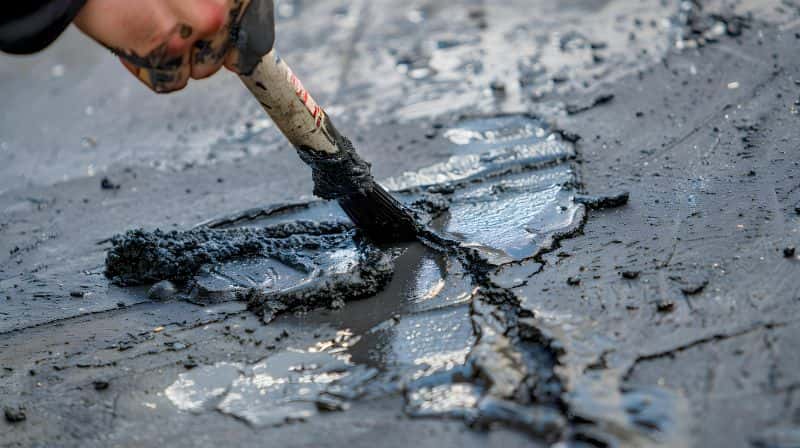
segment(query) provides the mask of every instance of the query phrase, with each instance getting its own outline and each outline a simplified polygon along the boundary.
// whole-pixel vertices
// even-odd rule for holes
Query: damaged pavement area
[[[784,1],[737,2],[464,0],[455,2],[323,1],[285,0],[278,5],[278,46],[372,167],[376,178],[412,210],[422,230],[418,242],[377,246],[359,235],[336,204],[313,199],[311,175],[233,76],[220,75],[169,97],[153,96],[124,76],[115,61],[73,31],[36,59],[0,58],[0,84],[9,110],[0,127],[0,263],[0,446],[209,446],[223,444],[293,446],[714,446],[791,447],[800,445],[800,359],[795,348],[800,337],[800,126],[800,6]],[[330,30],[329,40],[319,42],[319,29]]]

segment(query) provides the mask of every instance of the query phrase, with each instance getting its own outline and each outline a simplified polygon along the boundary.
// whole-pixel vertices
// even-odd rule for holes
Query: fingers
[[[183,27],[181,35],[190,45],[187,51],[190,68],[190,76],[195,79],[200,79],[210,76],[218,71],[229,48],[230,32],[230,13],[232,0],[195,0],[194,2],[178,1],[172,4],[173,12],[177,17],[181,17],[187,25]]]
[[[238,50],[234,48],[226,55],[224,62],[224,66],[229,70],[234,73],[239,73],[239,54]]]
[[[198,40],[194,45],[192,51],[191,77],[194,79],[202,79],[212,75],[220,69],[229,50],[229,32],[227,27],[209,39]]]
[[[183,89],[188,83],[191,73],[191,65],[187,62],[189,57],[188,55],[172,56],[167,56],[163,57],[156,63],[151,63],[154,61],[142,61],[130,55],[120,55],[120,59],[125,67],[138,79],[149,88],[157,93],[168,93]]]
[[[168,93],[183,89],[188,83],[191,73],[191,65],[185,62],[179,65],[177,69],[161,69],[157,68],[145,69],[141,69],[138,78],[142,81],[156,93]],[[188,60],[188,56],[182,56],[181,60]]]
[[[88,0],[75,22],[82,31],[111,50],[121,58],[126,68],[152,90],[161,93],[170,92],[184,88],[190,78],[200,79],[212,75],[222,67],[233,47],[231,40],[232,30],[239,22],[250,0],[136,0]]]
[[[228,0],[227,10],[228,12],[224,26],[211,39],[203,39],[195,43],[195,51],[193,55],[192,78],[197,79],[205,78],[218,71],[224,65],[235,72],[233,63],[238,59],[236,48],[231,40],[232,28],[240,23],[243,15],[250,3],[250,0]]]
[[[207,77],[217,72],[222,64],[222,60],[228,48],[229,33],[228,12],[230,8],[229,3],[234,0],[197,0],[189,2],[185,1],[166,2],[172,14],[181,21],[167,43],[165,52],[169,56],[180,57],[180,64],[164,64],[152,69],[140,71],[138,78],[160,94],[182,89],[187,85],[189,78],[199,79]]]
[[[173,4],[173,13],[186,22],[170,40],[166,50],[168,54],[182,53],[182,63],[179,69],[139,71],[139,78],[155,91],[163,93],[181,89],[187,84],[189,78],[202,79],[210,76],[219,71],[232,52],[231,27],[238,23],[250,0],[197,0],[193,2],[179,1]]]

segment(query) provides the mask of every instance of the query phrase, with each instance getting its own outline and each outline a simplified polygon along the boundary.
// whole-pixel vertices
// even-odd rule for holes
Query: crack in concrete
[[[717,333],[703,337],[694,340],[669,349],[637,356],[622,376],[623,381],[628,381],[639,363],[670,357],[687,350],[707,344],[726,340],[743,336],[764,330],[767,331],[792,325],[800,321],[800,320],[789,320],[790,321],[760,323],[734,332],[722,333]]]

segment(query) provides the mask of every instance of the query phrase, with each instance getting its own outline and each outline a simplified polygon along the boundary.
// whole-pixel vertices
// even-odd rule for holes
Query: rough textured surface
[[[797,294],[800,262],[786,250],[798,246],[798,107],[798,10],[789,2],[682,2],[468,1],[460,2],[287,2],[279,10],[279,46],[323,104],[332,104],[339,127],[354,140],[379,179],[449,161],[442,134],[466,115],[523,112],[541,115],[576,143],[579,180],[585,194],[630,191],[625,207],[591,211],[580,232],[560,241],[539,257],[483,272],[500,293],[466,303],[458,294],[400,305],[392,294],[352,303],[342,312],[324,311],[279,318],[266,327],[240,303],[228,302],[201,307],[183,301],[151,302],[143,289],[114,287],[103,276],[106,245],[95,244],[131,227],[188,229],[209,217],[283,201],[298,201],[313,188],[307,170],[270,126],[260,119],[236,80],[222,75],[168,99],[153,97],[130,81],[104,52],[86,51],[85,41],[70,35],[39,59],[0,61],[0,84],[10,111],[0,123],[0,234],[0,396],[13,398],[2,406],[25,410],[24,422],[0,421],[0,443],[7,445],[112,446],[256,444],[268,439],[277,445],[390,446],[538,446],[544,441],[502,425],[483,432],[457,421],[409,418],[401,411],[414,403],[398,392],[355,401],[349,411],[318,414],[302,424],[258,428],[213,411],[196,414],[178,410],[164,393],[185,372],[226,361],[252,365],[286,350],[339,340],[346,328],[363,341],[351,347],[354,361],[403,367],[412,375],[421,368],[393,345],[410,334],[421,351],[450,344],[451,352],[494,355],[507,341],[514,350],[483,365],[528,365],[526,377],[512,375],[517,369],[482,369],[482,377],[546,386],[533,396],[544,397],[552,390],[559,406],[527,407],[530,415],[567,415],[562,437],[592,445],[608,442],[609,432],[628,436],[621,444],[645,445],[669,433],[668,446],[793,446],[798,426]],[[459,272],[447,263],[423,254],[418,268],[397,271],[395,280],[420,298],[434,289],[416,286],[426,272]],[[508,415],[518,402],[505,400],[488,413]],[[472,389],[461,385],[453,396],[470,405]],[[512,329],[510,341],[492,335],[493,325]],[[447,334],[472,334],[477,327],[480,339],[446,338]],[[322,27],[330,32],[325,44],[315,38]],[[101,189],[102,176],[119,189]],[[438,397],[435,384],[420,394]]]
[[[345,137],[339,137],[339,147],[341,152],[333,156],[321,155],[313,149],[299,148],[298,153],[300,157],[312,170],[312,178],[314,182],[314,194],[322,199],[334,200],[371,189],[374,183],[374,179],[370,172],[370,165],[359,157],[351,141]]]
[[[352,232],[344,236],[351,227],[347,224],[333,223],[294,222],[274,228],[217,230],[202,228],[183,232],[175,231],[170,232],[134,230],[112,238],[106,261],[105,275],[115,283],[124,286],[149,284],[165,280],[185,283],[206,264],[216,264],[234,259],[250,256],[273,256],[288,260],[298,257],[298,252],[305,250],[333,250],[343,245],[343,240],[352,238]]]
[[[371,296],[381,291],[391,279],[394,269],[391,252],[384,252],[360,238],[356,239],[350,224],[300,221],[290,222],[262,228],[215,229],[204,227],[184,232],[134,231],[114,237],[106,261],[106,275],[115,284],[127,286],[157,283],[150,288],[147,295],[153,300],[197,297],[201,303],[213,294],[223,295],[230,289],[230,297],[247,302],[249,308],[260,315],[265,322],[272,321],[279,313],[311,309],[322,306],[342,306],[344,302]],[[249,272],[245,265],[225,270],[224,264],[249,259],[257,266]],[[297,271],[295,276],[278,273],[277,269]],[[177,292],[171,282],[183,285],[182,293]],[[237,285],[235,277],[242,277],[247,283]],[[225,283],[213,287],[214,277]],[[210,282],[204,282],[202,277],[211,277]]]

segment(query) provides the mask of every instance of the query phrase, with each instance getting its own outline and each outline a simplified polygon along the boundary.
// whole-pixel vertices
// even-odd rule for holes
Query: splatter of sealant
[[[538,119],[523,114],[464,120],[447,132],[449,160],[384,182],[404,202],[418,209],[420,220],[429,223],[424,245],[416,242],[385,250],[360,240],[349,227],[334,223],[345,216],[330,202],[294,204],[250,211],[208,222],[204,227],[181,234],[132,234],[115,239],[108,272],[122,272],[114,278],[131,283],[161,280],[170,273],[180,273],[186,291],[196,301],[247,299],[251,308],[270,321],[282,312],[337,304],[319,292],[333,291],[337,299],[371,296],[370,300],[350,302],[345,313],[312,311],[304,316],[284,316],[291,324],[310,329],[329,324],[355,336],[344,346],[333,340],[323,346],[338,346],[336,353],[309,370],[285,368],[319,349],[312,347],[273,356],[254,366],[234,366],[242,372],[223,389],[191,376],[205,374],[200,370],[182,375],[166,394],[178,408],[191,411],[210,407],[256,425],[270,425],[309,417],[320,410],[341,410],[352,397],[403,391],[409,416],[461,418],[477,426],[500,422],[520,427],[546,440],[564,434],[566,422],[557,400],[546,397],[560,394],[558,386],[548,385],[548,351],[539,342],[513,342],[507,332],[523,333],[536,326],[515,315],[513,292],[483,285],[475,272],[496,269],[510,262],[533,258],[582,226],[587,208],[574,200],[576,176],[569,162],[576,155],[573,147]],[[142,257],[150,261],[166,254],[167,263],[154,270],[135,263]],[[143,240],[151,243],[144,252],[141,245],[125,243]],[[526,353],[534,348],[545,354],[539,359]],[[587,425],[590,429],[605,434],[608,427]],[[496,317],[511,309],[510,321]],[[630,425],[623,429],[636,432],[644,426]],[[363,269],[379,259],[381,268]],[[115,266],[134,261],[132,269]],[[190,257],[182,256],[188,240]],[[545,398],[535,405],[537,393]]]

